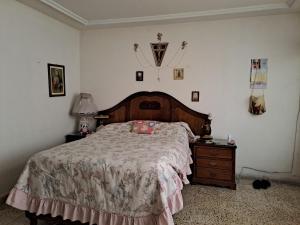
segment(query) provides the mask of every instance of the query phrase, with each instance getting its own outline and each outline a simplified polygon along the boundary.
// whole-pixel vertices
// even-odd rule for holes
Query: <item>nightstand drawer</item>
[[[196,166],[199,167],[205,167],[216,168],[223,169],[232,170],[232,161],[226,160],[217,160],[201,158],[196,158]]]
[[[201,146],[202,147],[195,147],[195,153],[194,153],[196,157],[206,157],[219,158],[228,159],[232,159],[232,152],[230,149],[222,148],[217,148]]]
[[[218,180],[231,181],[232,179],[232,171],[226,170],[217,169],[213,168],[197,167],[196,170],[196,177],[199,178],[213,179]]]

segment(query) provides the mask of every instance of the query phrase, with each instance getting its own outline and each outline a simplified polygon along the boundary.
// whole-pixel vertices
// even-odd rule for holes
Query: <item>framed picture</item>
[[[200,96],[199,91],[192,91],[191,96],[191,101],[194,102],[199,102],[199,94]]]
[[[136,81],[143,81],[143,71],[136,71]]]
[[[48,74],[49,92],[49,96],[52,97],[60,96],[64,96],[66,95],[65,84],[65,67],[62,65],[52,64],[48,64]]]
[[[184,78],[184,69],[182,68],[175,68],[173,71],[173,76],[174,80],[183,80]]]

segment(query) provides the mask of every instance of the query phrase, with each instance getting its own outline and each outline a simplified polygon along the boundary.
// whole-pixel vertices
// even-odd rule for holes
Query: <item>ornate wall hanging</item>
[[[157,35],[158,43],[150,43],[150,44],[152,51],[156,66],[159,67],[160,67],[168,46],[168,42],[161,42],[162,33],[158,33]]]
[[[150,43],[150,45],[154,59],[155,65],[147,58],[143,50],[138,43],[134,43],[134,50],[136,58],[141,67],[145,68],[150,67],[156,69],[157,73],[157,80],[160,81],[160,70],[164,69],[165,68],[170,68],[170,65],[173,64],[171,68],[178,67],[177,65],[181,65],[180,64],[182,60],[187,46],[187,42],[186,41],[182,41],[182,42],[178,49],[173,56],[165,66],[162,66],[163,60],[169,43],[167,42],[162,42],[162,38],[163,34],[158,32],[157,37],[158,42],[154,43]]]

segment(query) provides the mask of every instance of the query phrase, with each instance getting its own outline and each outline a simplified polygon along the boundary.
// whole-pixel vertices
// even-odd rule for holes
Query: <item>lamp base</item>
[[[82,116],[81,118],[80,116],[79,126],[79,130],[80,134],[84,136],[91,133],[90,125],[91,119],[93,120],[92,118],[84,116]]]

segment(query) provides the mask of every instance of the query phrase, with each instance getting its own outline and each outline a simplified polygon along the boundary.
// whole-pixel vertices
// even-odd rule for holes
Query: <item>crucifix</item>
[[[150,44],[154,58],[156,66],[159,67],[161,66],[164,56],[168,46],[168,42],[161,42],[162,34],[163,33],[158,33],[157,36],[158,43],[150,43]]]

